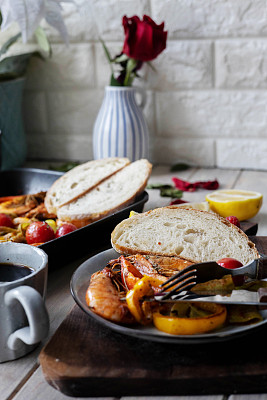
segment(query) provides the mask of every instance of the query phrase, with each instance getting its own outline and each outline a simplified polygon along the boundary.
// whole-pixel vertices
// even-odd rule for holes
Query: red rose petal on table
[[[209,181],[203,181],[195,182],[195,184],[197,188],[202,188],[208,190],[213,190],[218,189],[219,185],[218,181],[216,180],[213,180]]]
[[[170,205],[181,204],[188,203],[188,201],[183,200],[179,199],[175,199],[171,201],[170,204]]]
[[[188,182],[180,179],[178,178],[173,177],[172,180],[176,188],[181,190],[184,191],[190,191],[190,189],[191,189],[195,190],[194,189],[191,183]]]
[[[199,188],[205,189],[208,190],[214,190],[218,188],[219,186],[219,184],[217,180],[203,181],[197,181],[192,183],[175,177],[173,177],[172,180],[176,188],[181,190],[184,191],[194,191]]]

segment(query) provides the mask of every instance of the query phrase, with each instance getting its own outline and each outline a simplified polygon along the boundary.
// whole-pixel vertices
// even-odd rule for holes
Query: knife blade
[[[161,292],[157,294],[163,296],[162,300],[173,298],[179,293],[184,290],[188,290],[196,284],[210,281],[211,280],[223,278],[226,274],[231,274],[235,286],[241,286],[249,282],[263,279],[267,277],[267,257],[261,254],[259,258],[253,260],[247,264],[235,269],[228,269],[222,266],[215,261],[209,261],[190,265],[168,278],[161,286]]]
[[[220,294],[214,295],[202,295],[194,293],[189,291],[181,292],[180,294],[168,299],[162,299],[163,295],[154,295],[154,299],[161,302],[207,302],[223,304],[251,305],[263,306],[267,306],[267,288],[261,288],[256,292],[245,290],[234,290],[229,294],[224,295]]]
[[[264,254],[259,259],[255,259],[243,266],[239,268],[233,269],[228,269],[218,264],[217,262],[213,261],[204,262],[191,265],[185,268],[182,272],[185,272],[190,269],[191,271],[194,266],[197,283],[207,282],[207,281],[215,279],[219,279],[228,274],[230,274],[237,280],[242,281],[251,280],[259,280],[267,278],[267,258]],[[169,279],[172,280],[173,276]]]

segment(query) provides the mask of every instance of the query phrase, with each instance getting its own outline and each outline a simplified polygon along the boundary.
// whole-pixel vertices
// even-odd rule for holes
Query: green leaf
[[[3,45],[0,50],[0,56],[6,53],[10,46],[16,42],[21,36],[21,33],[19,33],[15,35],[8,39]]]
[[[116,80],[116,79],[112,73],[110,81],[110,86],[122,86],[118,80]]]
[[[112,61],[113,63],[112,58],[110,54],[109,51],[104,42],[103,39],[99,38],[101,39],[99,39],[102,44],[105,54],[107,58],[108,59],[112,74],[113,76],[114,72],[112,63]],[[115,86],[114,84],[113,86]]]
[[[54,166],[50,165],[49,168],[49,169],[62,172],[67,172],[73,168],[79,165],[79,163],[77,162],[68,162],[58,166]]]
[[[12,56],[5,58],[1,61],[0,62],[0,79],[1,81],[9,79],[14,79],[22,76],[25,74],[29,61],[31,57],[36,56],[42,59],[43,59],[42,55],[40,53],[36,52],[31,52],[33,53],[29,53],[18,55]]]
[[[180,190],[173,187],[174,188],[162,188],[160,191],[160,195],[163,197],[168,197],[180,199],[183,195],[183,191]]]
[[[34,34],[39,45],[42,50],[49,54],[50,58],[52,54],[52,49],[50,44],[48,40],[45,32],[42,27],[39,26],[35,31]]]
[[[170,170],[174,172],[177,171],[181,171],[189,169],[191,167],[187,164],[183,163],[178,163],[174,165],[172,165]]]
[[[148,184],[146,188],[149,189],[169,189],[173,188],[173,186],[168,184],[152,183],[153,184]]]
[[[109,51],[105,44],[106,43],[102,40],[104,39],[99,38],[101,39],[99,39],[102,44],[105,54],[110,64],[111,63],[113,62],[113,61]]]
[[[121,63],[126,61],[128,60],[128,56],[125,54],[123,54],[113,59],[113,62],[117,63]]]
[[[145,187],[148,189],[159,189],[160,191],[160,196],[165,197],[177,198],[181,198],[183,194],[183,191],[180,190],[175,188],[174,186],[168,184],[152,183],[153,184],[149,184]]]
[[[147,63],[151,69],[155,72],[157,72],[157,71],[153,64],[149,61]]]

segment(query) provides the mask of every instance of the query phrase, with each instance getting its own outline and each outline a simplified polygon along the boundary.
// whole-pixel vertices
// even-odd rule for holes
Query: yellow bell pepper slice
[[[198,303],[197,306],[205,310],[211,312],[211,314],[203,317],[190,318],[166,316],[158,312],[153,313],[153,322],[155,327],[161,331],[174,335],[189,335],[206,333],[215,329],[223,325],[226,319],[227,315],[227,311],[225,306],[223,305],[212,303]]]
[[[129,309],[132,315],[133,315],[137,322],[142,323],[144,322],[144,314],[140,305],[140,301],[144,296],[153,294],[152,286],[158,286],[163,282],[156,278],[145,275],[145,276],[135,283],[133,289],[129,290],[126,295],[126,301]]]
[[[57,225],[55,220],[51,219],[48,219],[44,221],[53,229],[54,233],[56,233],[57,229]]]
[[[130,218],[135,215],[138,214],[140,214],[135,211],[131,210],[129,215],[129,219]]]

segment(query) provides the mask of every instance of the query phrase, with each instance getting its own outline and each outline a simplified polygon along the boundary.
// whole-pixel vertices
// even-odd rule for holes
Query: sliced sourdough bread
[[[60,220],[64,221],[71,222],[78,227],[84,226],[90,223],[100,219],[117,211],[125,207],[133,202],[138,194],[140,194],[145,188],[153,167],[146,159],[141,159],[130,164],[98,185],[87,193],[73,201],[65,205],[58,208],[57,215]]]
[[[45,205],[48,211],[48,212],[57,214],[58,208],[74,200],[89,191],[104,180],[108,178],[123,168],[131,162],[128,158],[105,158],[107,159],[94,160],[77,166],[66,173],[53,183],[51,187],[47,192],[45,199]]]
[[[134,215],[118,224],[113,231],[111,237],[111,242],[113,247],[117,252],[125,254],[134,254],[138,253],[151,255],[174,256],[182,257],[195,262],[215,261],[227,257],[231,257],[237,259],[244,264],[260,256],[255,246],[245,234],[245,233],[225,219],[213,213],[190,208],[170,207],[159,208],[143,213]]]

